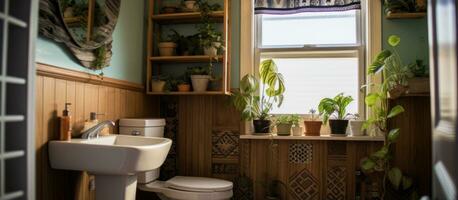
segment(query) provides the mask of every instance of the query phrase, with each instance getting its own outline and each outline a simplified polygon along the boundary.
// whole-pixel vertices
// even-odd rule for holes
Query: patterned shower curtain
[[[343,11],[352,10],[361,8],[360,0],[255,0],[255,14],[292,14],[304,12],[320,12]]]

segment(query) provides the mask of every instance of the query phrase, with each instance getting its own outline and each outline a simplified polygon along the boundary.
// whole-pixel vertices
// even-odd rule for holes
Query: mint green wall
[[[113,56],[111,61],[111,65],[103,70],[106,77],[114,78],[139,83],[143,83],[144,49],[145,44],[144,39],[144,27],[145,21],[144,16],[145,2],[142,0],[122,0],[118,21],[113,36]],[[40,36],[37,41],[36,58],[37,62],[53,65],[60,67],[87,72],[97,74],[100,72],[94,72],[83,67],[82,67],[65,46],[48,39]]]
[[[146,33],[145,22],[147,15],[144,10],[147,4],[144,0],[122,0],[120,12],[118,20],[113,36],[113,55],[111,65],[103,70],[106,77],[114,78],[142,84],[144,80],[145,66]],[[100,73],[99,71],[95,72],[82,67],[65,46],[44,37],[39,36],[37,43],[36,58],[37,62],[48,64],[69,69],[81,71],[96,74]],[[239,54],[240,50],[240,0],[231,0],[232,16],[232,22],[231,26],[232,30],[231,55],[232,55],[231,64],[231,87],[238,87],[240,66]]]
[[[424,60],[425,65],[429,63],[428,51],[428,32],[427,17],[419,19],[404,19],[388,20],[383,16],[382,25],[383,48],[388,48],[387,39],[391,35],[399,35],[401,38],[401,42],[399,48],[399,52],[403,60],[404,64],[408,64],[418,59]]]

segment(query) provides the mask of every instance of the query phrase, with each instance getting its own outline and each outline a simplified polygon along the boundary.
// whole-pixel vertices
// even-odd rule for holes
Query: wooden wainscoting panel
[[[95,191],[89,191],[89,181],[92,177],[80,172],[73,172],[51,169],[49,165],[47,142],[51,140],[55,140],[59,138],[59,117],[61,117],[66,103],[71,103],[70,109],[73,122],[73,132],[72,134],[75,138],[80,136],[79,132],[83,127],[84,121],[88,119],[90,112],[105,113],[99,119],[113,120],[117,121],[119,118],[130,117],[159,117],[158,106],[152,106],[159,103],[157,97],[146,96],[138,87],[131,87],[136,84],[130,84],[122,86],[123,80],[114,84],[103,84],[103,82],[80,82],[78,78],[71,77],[71,71],[64,76],[53,75],[49,70],[43,75],[36,76],[36,148],[36,195],[38,200],[52,200],[73,199],[84,200],[95,199]],[[117,134],[117,127],[112,130]],[[58,71],[62,72],[63,68]]]

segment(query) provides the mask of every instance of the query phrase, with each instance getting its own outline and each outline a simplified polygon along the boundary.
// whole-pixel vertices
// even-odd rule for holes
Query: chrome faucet
[[[104,122],[99,123],[96,125],[83,132],[81,138],[85,139],[98,138],[100,133],[103,128],[107,125],[114,127],[115,125],[116,124],[112,121],[108,120],[106,121],[102,121]]]

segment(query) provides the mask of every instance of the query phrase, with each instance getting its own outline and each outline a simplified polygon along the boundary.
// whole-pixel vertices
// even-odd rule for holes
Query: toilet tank
[[[119,124],[119,134],[126,135],[131,135],[143,137],[163,137],[164,135],[165,119],[141,119],[129,118],[127,119],[120,119]],[[154,170],[140,173],[138,173],[138,180],[137,178],[138,183],[147,183],[151,182],[155,180],[159,177],[160,173],[160,168]],[[150,158],[153,159],[155,158]]]

